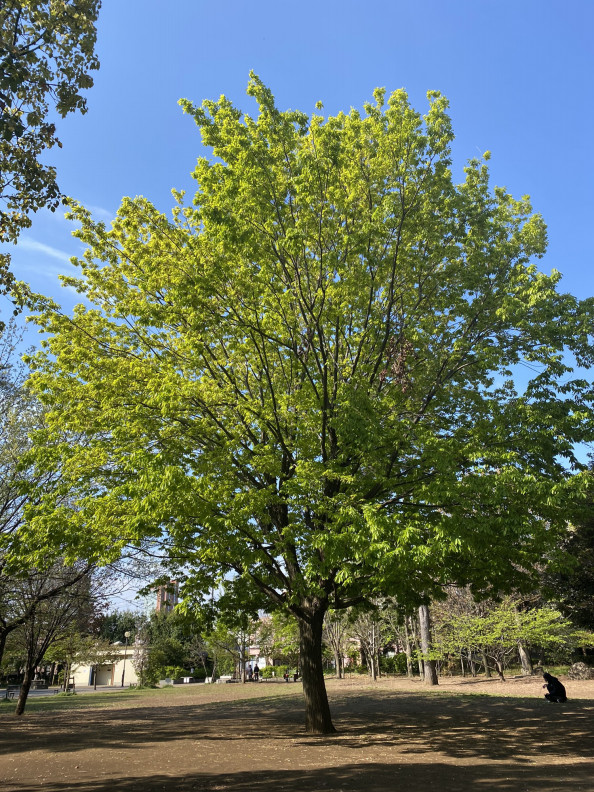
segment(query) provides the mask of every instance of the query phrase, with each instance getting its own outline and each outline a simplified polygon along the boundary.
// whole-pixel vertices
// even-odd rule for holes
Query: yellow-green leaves
[[[526,198],[515,200],[503,189],[490,189],[486,157],[468,162],[464,184],[453,184],[450,169],[452,130],[445,97],[432,91],[424,117],[411,107],[405,91],[377,92],[364,110],[323,117],[321,104],[313,115],[279,110],[269,89],[253,74],[247,91],[258,105],[254,115],[244,115],[225,97],[196,106],[184,100],[214,158],[200,158],[194,173],[198,188],[191,208],[184,207],[182,195],[171,219],[143,199],[125,199],[110,230],[74,206],[88,251],[79,262],[80,277],[69,281],[88,300],[70,318],[40,301],[38,322],[51,335],[48,351],[36,358],[32,384],[51,409],[49,424],[55,436],[73,437],[61,450],[65,480],[72,487],[74,525],[87,527],[89,553],[103,542],[112,547],[161,535],[175,558],[185,557],[194,592],[217,574],[228,589],[249,579],[269,597],[297,612],[314,598],[321,608],[382,592],[413,601],[450,580],[471,581],[478,592],[508,585],[520,569],[528,569],[564,518],[563,504],[572,490],[560,456],[575,464],[573,444],[592,438],[591,392],[584,380],[566,381],[571,373],[561,357],[568,348],[587,361],[593,306],[556,293],[557,276],[540,274],[530,261],[544,252],[547,231]],[[528,387],[512,382],[520,362],[534,375]],[[52,523],[42,504],[36,519]]]

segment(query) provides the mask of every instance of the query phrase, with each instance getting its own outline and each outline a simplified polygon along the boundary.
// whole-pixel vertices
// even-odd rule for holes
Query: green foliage
[[[135,637],[138,629],[139,619],[139,614],[127,609],[126,611],[113,611],[101,617],[99,625],[99,635],[111,643],[119,642],[125,643],[126,638],[124,633],[129,632],[128,643],[133,643]]]
[[[240,628],[230,627],[224,619],[218,619],[214,626],[205,636],[205,646],[209,660],[212,664],[212,671],[215,676],[226,674],[231,674],[239,670],[247,661],[247,651],[250,636],[248,632]]]
[[[549,597],[558,605],[559,609],[577,625],[590,630],[594,630],[594,518],[593,514],[594,500],[594,486],[591,485],[585,502],[577,513],[571,516],[571,524],[560,545],[554,552],[544,582]]]
[[[403,675],[407,674],[407,662],[405,653],[399,653],[391,657],[381,656],[380,659],[380,669],[383,673]]]
[[[369,672],[367,665],[361,664],[350,664],[347,668],[348,673],[363,675],[367,675]]]
[[[299,652],[299,631],[297,622],[292,615],[277,611],[272,614],[260,623],[256,640],[259,646],[260,654],[275,661],[297,667]]]
[[[0,7],[0,242],[14,242],[22,229],[30,226],[30,213],[44,206],[54,211],[61,200],[54,167],[43,163],[43,155],[46,150],[61,144],[56,136],[55,124],[50,120],[53,110],[63,117],[74,111],[86,112],[86,101],[81,92],[94,84],[88,72],[100,68],[94,52],[96,33],[95,25],[101,0],[5,0]],[[4,270],[0,283],[10,283],[8,272]],[[5,268],[9,257],[2,256],[2,263]]]
[[[262,678],[271,679],[271,678],[282,679],[286,673],[294,673],[297,666],[285,664],[280,664],[278,665],[267,665],[260,670],[260,675]]]
[[[551,608],[532,608],[524,610],[518,610],[516,602],[509,598],[485,610],[485,614],[457,614],[437,626],[434,647],[437,656],[443,656],[448,653],[458,655],[462,649],[469,649],[477,653],[484,650],[488,656],[504,664],[517,653],[518,642],[522,642],[528,646],[548,649],[554,653],[565,652],[575,646],[594,645],[594,634],[577,629],[559,612]]]
[[[19,562],[20,530],[24,517],[24,509],[27,499],[26,489],[29,484],[36,488],[50,489],[56,475],[48,472],[36,480],[36,475],[30,466],[23,464],[23,458],[31,446],[29,434],[43,426],[43,410],[40,404],[27,390],[24,384],[25,374],[17,350],[23,334],[12,319],[0,333],[0,580],[0,615],[7,620],[6,607],[10,598],[11,579],[25,575],[30,565]],[[48,547],[43,558],[48,566],[54,561],[57,554]]]
[[[36,621],[39,628],[43,624],[50,625],[52,615],[58,615],[64,607],[68,613],[68,598],[73,602],[78,599],[77,583],[90,568],[79,563],[70,568],[65,567],[60,545],[53,544],[40,548],[36,542],[33,551],[27,545],[24,527],[24,513],[32,492],[42,490],[49,493],[59,478],[59,471],[50,467],[43,472],[37,471],[24,461],[31,446],[30,434],[44,426],[45,416],[42,404],[25,388],[23,367],[16,351],[23,335],[12,319],[0,332],[0,665],[2,661],[6,641],[17,633],[21,647],[17,666],[22,667],[26,654],[36,655],[36,648],[30,644],[26,649],[23,644],[24,636]],[[74,630],[83,622],[86,631],[94,617],[94,606],[90,599],[80,608]],[[42,646],[44,641],[39,634],[34,642]],[[51,643],[52,628],[46,636]],[[54,625],[61,634],[63,625]]]
[[[164,678],[178,679],[184,676],[189,676],[189,674],[184,668],[180,666],[173,665],[171,666],[166,666],[164,669]]]
[[[174,638],[162,638],[158,642],[154,643],[149,646],[148,659],[145,670],[145,680],[147,685],[154,685],[159,679],[171,676],[167,672],[168,669],[174,668],[183,670],[183,662],[185,658],[185,654],[183,644],[178,640]]]
[[[153,686],[162,678],[190,676],[189,668],[205,662],[205,645],[201,636],[197,634],[198,626],[187,616],[174,611],[170,612],[160,611],[151,613],[150,619],[146,619],[130,613],[112,614],[111,617],[122,617],[117,621],[110,619],[108,623],[125,624],[128,617],[134,616],[136,620],[136,637],[129,642],[134,641],[132,649],[132,661],[142,685]],[[200,676],[200,668],[191,674],[196,677]]]
[[[249,89],[261,106],[258,120],[242,119],[225,99],[198,108],[185,104],[223,164],[200,160],[194,175],[200,186],[194,209],[178,209],[171,223],[143,199],[124,202],[111,232],[78,207],[79,237],[89,245],[80,279],[67,279],[95,308],[78,307],[72,320],[45,303],[37,320],[50,334],[50,354],[37,356],[32,384],[50,405],[55,431],[84,432],[86,441],[61,446],[64,468],[76,475],[77,511],[30,518],[41,538],[78,536],[73,552],[113,557],[123,543],[167,529],[171,541],[197,560],[190,577],[205,592],[223,568],[227,590],[248,575],[276,601],[294,608],[313,592],[319,598],[333,578],[345,598],[376,587],[410,598],[412,592],[432,590],[443,576],[471,579],[477,591],[504,584],[518,566],[526,569],[563,516],[561,505],[580,477],[567,478],[560,457],[574,461],[572,443],[592,434],[589,392],[559,359],[566,345],[587,365],[592,355],[586,339],[592,308],[554,290],[559,276],[545,277],[528,260],[544,251],[545,230],[526,199],[517,201],[500,189],[489,191],[487,164],[471,160],[462,186],[454,186],[449,169],[450,126],[445,98],[433,93],[425,120],[411,109],[403,92],[393,94],[384,110],[380,104],[325,120],[277,110],[267,89],[254,77]],[[540,367],[524,393],[494,383],[522,359]],[[298,553],[300,562],[279,574],[276,559]]]

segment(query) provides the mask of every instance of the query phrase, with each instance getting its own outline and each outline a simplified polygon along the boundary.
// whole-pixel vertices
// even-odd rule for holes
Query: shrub
[[[189,676],[189,672],[187,672],[180,666],[175,666],[169,665],[164,667],[164,676],[160,678],[178,679],[184,676]]]
[[[393,658],[394,662],[394,673],[404,675],[407,673],[407,659],[406,654],[403,652],[398,654]]]
[[[282,679],[285,673],[292,671],[291,667],[287,665],[278,665],[274,666],[266,666],[260,670],[260,676],[263,678],[271,678],[273,677]]]
[[[380,668],[380,672],[386,674],[393,674],[397,673],[396,669],[395,656],[381,656],[379,664]]]
[[[368,674],[368,669],[366,665],[358,665],[350,664],[346,670],[350,673],[361,674]]]

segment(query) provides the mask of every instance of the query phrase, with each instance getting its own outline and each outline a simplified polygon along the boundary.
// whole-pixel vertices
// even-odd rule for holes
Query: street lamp
[[[127,631],[124,633],[125,637],[125,649],[123,665],[122,678],[121,687],[124,688],[125,668],[127,652],[127,647],[128,639],[130,636],[130,631]]]

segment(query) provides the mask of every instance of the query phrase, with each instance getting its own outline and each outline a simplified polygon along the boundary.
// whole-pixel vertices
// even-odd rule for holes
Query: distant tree
[[[349,649],[351,648],[352,634],[348,618],[347,613],[343,611],[328,611],[324,619],[323,638],[332,653],[337,677],[341,679],[344,675],[344,661],[349,655]]]
[[[295,618],[281,611],[276,611],[262,619],[256,626],[256,631],[255,639],[259,646],[260,655],[270,658],[276,663],[298,668],[299,664],[299,627]]]
[[[24,672],[15,713],[19,716],[23,714],[36,667],[41,664],[49,648],[54,644],[61,640],[74,646],[79,644],[79,634],[88,620],[89,613],[92,607],[92,590],[91,577],[85,567],[71,568],[56,565],[51,571],[47,571],[42,575],[31,575],[20,583],[18,590],[20,609],[25,616],[15,635],[15,640],[22,647]],[[49,591],[54,593],[48,597],[43,596]]]
[[[201,626],[191,614],[174,610],[170,612],[164,611],[154,611],[148,618],[127,612],[108,615],[108,622],[102,627],[113,625],[116,616],[120,616],[119,631],[134,618],[134,627],[130,629],[131,635],[129,642],[134,641],[133,664],[142,679],[141,684],[154,684],[160,679],[172,675],[166,670],[173,668],[186,670],[195,665],[205,666],[205,654],[207,650]]]
[[[57,184],[55,168],[42,162],[42,156],[46,150],[61,144],[56,135],[56,126],[49,118],[53,110],[63,117],[74,111],[86,112],[87,104],[81,92],[94,84],[89,72],[100,67],[94,52],[96,33],[95,25],[101,0],[4,0],[0,4],[0,242],[15,242],[21,230],[31,225],[30,214],[43,206],[55,211],[62,197]],[[9,257],[5,254],[0,257],[0,286],[8,287],[12,280],[7,268]]]
[[[141,629],[136,635],[133,645],[132,657],[131,661],[139,679],[140,687],[145,686],[146,682],[146,673],[149,662],[149,653],[150,649],[148,636],[145,630]]]
[[[501,681],[505,681],[504,671],[511,658],[518,657],[518,643],[546,648],[593,645],[594,635],[577,629],[558,611],[547,607],[519,609],[515,597],[506,597],[500,602],[489,603],[482,614],[472,613],[453,615],[438,627],[435,645],[438,650],[456,655],[463,649],[486,655],[493,663]]]
[[[364,608],[354,608],[350,614],[350,632],[358,640],[363,658],[372,679],[376,680],[380,674],[380,659],[386,640],[386,625],[383,619],[382,606],[383,602],[377,600]]]
[[[245,682],[245,667],[247,659],[247,632],[240,627],[232,626],[220,618],[205,636],[205,642],[209,656],[212,662],[211,680],[215,681],[216,677],[222,674],[239,672]]]
[[[125,643],[125,633],[130,632],[130,636],[129,640],[133,642],[138,629],[138,625],[141,620],[138,612],[130,610],[112,611],[105,614],[98,620],[97,631],[99,636],[104,638],[112,643],[118,642]]]
[[[534,564],[564,522],[571,493],[584,485],[573,448],[594,438],[591,387],[581,376],[572,376],[567,351],[585,368],[593,361],[594,303],[557,292],[560,275],[540,273],[531,259],[544,255],[547,229],[526,198],[517,201],[502,188],[490,188],[486,159],[469,161],[460,185],[451,173],[452,129],[444,96],[432,91],[424,117],[411,108],[406,92],[377,90],[363,111],[327,117],[279,110],[269,89],[253,74],[248,89],[259,105],[258,118],[246,117],[225,98],[198,106],[183,102],[215,156],[198,160],[194,206],[177,206],[171,220],[144,199],[125,200],[109,230],[79,207],[72,210],[87,248],[79,276],[66,281],[82,295],[72,317],[47,299],[39,299],[37,321],[47,334],[49,346],[34,361],[33,385],[51,411],[53,433],[84,433],[84,442],[61,444],[62,466],[82,530],[69,533],[81,552],[113,558],[121,547],[159,536],[185,579],[184,594],[243,591],[250,582],[270,603],[266,610],[283,609],[298,619],[307,732],[333,732],[323,673],[322,638],[324,614],[386,595],[415,608],[453,581],[471,584],[478,597],[534,578]],[[49,541],[67,515],[54,513],[51,500],[30,529]],[[531,379],[516,386],[513,376],[522,362]],[[45,435],[39,449],[39,464],[46,464]]]

